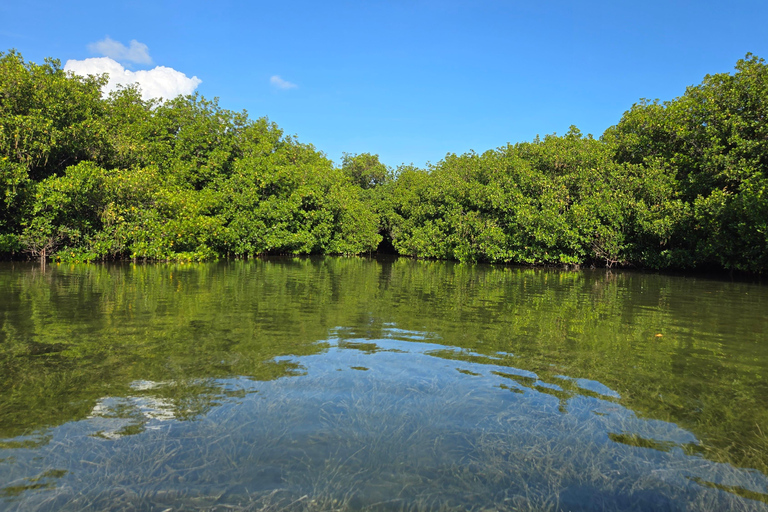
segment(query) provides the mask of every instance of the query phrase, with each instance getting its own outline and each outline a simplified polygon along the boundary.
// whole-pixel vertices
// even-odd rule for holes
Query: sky
[[[435,164],[449,153],[479,152],[553,133],[565,134],[571,125],[598,137],[640,98],[671,100],[712,73],[732,72],[737,61],[749,52],[768,59],[768,1],[559,1],[468,0],[244,1],[86,1],[0,0],[0,52],[16,48],[26,60],[41,63],[47,57],[57,58],[73,73],[109,72],[113,83],[140,82],[144,95],[165,97],[197,91],[209,100],[217,96],[222,107],[237,111],[246,110],[251,118],[266,117],[303,143],[311,143],[338,164],[343,153],[376,153],[387,166]]]

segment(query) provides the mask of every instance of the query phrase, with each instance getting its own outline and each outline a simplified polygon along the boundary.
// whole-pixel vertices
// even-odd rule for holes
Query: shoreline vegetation
[[[287,135],[266,118],[250,119],[245,112],[231,112],[197,94],[165,101],[145,101],[134,86],[101,96],[105,76],[78,77],[64,72],[58,60],[48,59],[41,65],[25,61],[17,51],[0,52],[0,259],[27,258],[72,262],[132,259],[160,261],[195,261],[277,254],[367,254],[379,251],[418,258],[531,265],[583,265],[673,269],[733,270],[762,274],[768,270],[768,68],[764,60],[750,54],[737,62],[734,73],[709,75],[672,101],[639,101],[599,138],[582,134],[574,125],[565,136],[552,135],[479,153],[451,154],[423,169],[408,164],[392,169],[372,154],[345,155],[339,167],[312,146]]]

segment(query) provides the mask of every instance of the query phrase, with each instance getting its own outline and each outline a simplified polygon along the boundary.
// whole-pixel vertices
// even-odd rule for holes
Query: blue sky
[[[208,98],[219,97],[222,107],[247,111],[252,118],[267,116],[287,133],[314,145],[338,163],[342,153],[376,152],[387,165],[436,163],[449,152],[481,151],[551,133],[565,133],[571,124],[597,136],[620,119],[623,112],[641,98],[673,99],[708,73],[729,72],[748,51],[768,59],[768,1],[650,1],[540,2],[423,0],[237,2],[229,1],[130,1],[122,2],[0,1],[0,51],[15,48],[28,60],[40,62],[46,57],[80,60],[102,56],[95,45],[107,37],[128,47],[133,40],[152,60],[122,56],[121,65],[133,72],[163,66],[201,80],[196,90]]]

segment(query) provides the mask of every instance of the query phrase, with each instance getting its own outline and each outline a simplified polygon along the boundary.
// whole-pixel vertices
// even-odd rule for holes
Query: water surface
[[[523,269],[403,260],[322,258],[259,260],[196,265],[40,266],[8,263],[0,265],[0,510],[437,510],[768,510],[768,287],[759,283],[624,272]]]

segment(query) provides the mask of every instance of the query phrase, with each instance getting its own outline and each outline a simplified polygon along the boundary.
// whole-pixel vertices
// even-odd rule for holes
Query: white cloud
[[[179,95],[187,95],[192,93],[202,81],[195,76],[189,78],[183,73],[164,66],[158,66],[150,70],[131,71],[126,69],[119,63],[108,57],[100,57],[81,60],[68,60],[65,65],[64,70],[82,76],[109,73],[109,81],[102,91],[105,95],[116,89],[118,85],[129,85],[138,82],[143,99],[158,98],[172,99]]]
[[[88,45],[88,49],[93,53],[99,54],[121,62],[129,62],[141,64],[152,64],[152,59],[149,54],[148,46],[135,40],[131,40],[128,47],[118,41],[112,40],[108,35],[105,39]]]
[[[279,75],[275,75],[270,78],[270,83],[274,86],[281,89],[290,89],[297,88],[298,85],[283,79]]]

